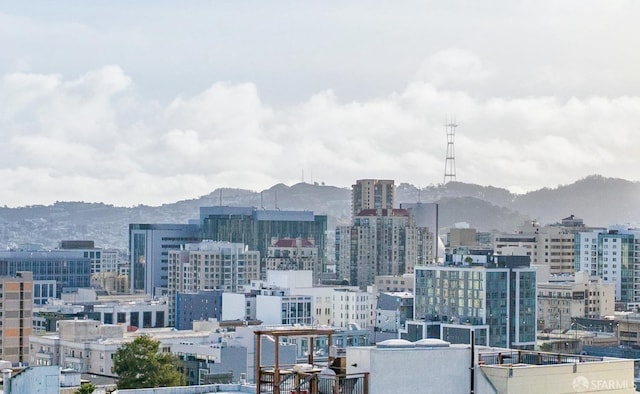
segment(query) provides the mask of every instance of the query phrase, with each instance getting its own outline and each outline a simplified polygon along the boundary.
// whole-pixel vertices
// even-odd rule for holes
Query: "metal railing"
[[[266,393],[295,394],[368,394],[368,373],[341,375],[322,374],[318,371],[307,372],[303,371],[281,370],[280,377],[280,382],[277,387],[274,387],[274,378],[273,369],[264,368],[260,372],[259,393]]]
[[[515,350],[510,351],[491,353],[483,353],[479,354],[479,365],[486,365],[522,364],[536,365],[546,365],[574,363],[595,362],[603,361],[602,357],[595,356],[554,353]]]

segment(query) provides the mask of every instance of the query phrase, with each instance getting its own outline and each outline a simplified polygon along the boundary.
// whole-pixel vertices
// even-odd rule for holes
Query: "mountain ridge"
[[[237,206],[251,206],[268,209],[307,210],[328,216],[328,229],[333,230],[336,225],[350,224],[351,216],[351,192],[349,188],[300,182],[290,186],[278,184],[259,192],[236,188],[218,188],[198,198],[178,201],[157,206],[140,205],[133,207],[119,207],[104,203],[70,202],[58,201],[51,205],[36,205],[13,208],[0,208],[0,248],[10,248],[26,243],[39,243],[47,247],[55,247],[61,239],[92,239],[98,247],[127,249],[128,223],[185,223],[189,220],[199,218],[199,207],[220,205]],[[515,194],[503,188],[456,182],[419,188],[405,182],[396,186],[396,204],[418,202],[439,202],[442,228],[450,227],[459,222],[466,222],[481,231],[512,231],[526,220],[536,220],[543,224],[555,223],[572,214],[584,219],[585,225],[603,227],[616,224],[638,225],[640,221],[640,183],[621,179],[592,175],[567,185],[560,185],[555,188],[544,188],[522,194]]]

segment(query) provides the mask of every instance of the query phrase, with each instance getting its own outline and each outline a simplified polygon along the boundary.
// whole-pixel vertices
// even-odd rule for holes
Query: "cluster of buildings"
[[[111,357],[118,347],[139,335],[149,335],[161,342],[162,350],[180,355],[189,384],[201,385],[225,380],[255,382],[258,372],[254,331],[307,327],[334,330],[328,339],[282,337],[283,351],[265,336],[261,357],[271,361],[278,355],[294,365],[312,354],[320,360],[333,360],[337,352],[350,358],[351,367],[339,371],[371,374],[368,381],[386,387],[371,364],[380,357],[415,357],[428,364],[422,357],[473,358],[484,374],[470,381],[494,388],[510,382],[500,380],[504,370],[489,366],[507,363],[483,360],[470,344],[485,352],[529,352],[542,349],[566,352],[598,352],[605,348],[640,348],[640,317],[633,313],[640,308],[640,230],[623,227],[591,228],[572,215],[551,226],[528,222],[512,233],[480,232],[463,223],[444,230],[439,224],[438,203],[396,203],[393,180],[363,179],[352,186],[352,223],[335,228],[335,239],[328,239],[327,217],[308,211],[267,210],[250,207],[201,207],[200,217],[185,224],[129,224],[129,257],[123,260],[118,251],[96,248],[92,241],[62,241],[57,249],[45,250],[28,244],[18,250],[0,252],[0,311],[2,315],[0,357],[16,366],[61,367],[82,373],[111,377]],[[371,345],[388,340],[403,341],[376,347]],[[621,354],[615,356],[639,358],[635,353]],[[330,246],[335,245],[335,255],[329,255]]]

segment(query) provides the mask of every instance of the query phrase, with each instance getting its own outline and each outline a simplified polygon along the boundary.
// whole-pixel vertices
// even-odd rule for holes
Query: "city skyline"
[[[573,182],[592,174],[638,181],[640,134],[637,129],[640,111],[640,59],[631,49],[640,44],[640,5],[628,1],[596,2],[494,2],[482,5],[471,2],[409,2],[403,7],[383,2],[292,4],[283,2],[257,3],[151,2],[95,4],[68,1],[61,4],[0,3],[0,131],[0,173],[4,179],[0,203],[11,207],[67,201],[103,202],[120,206],[155,205],[199,197],[224,186],[260,191],[278,183],[319,182],[349,188],[355,179],[392,179],[422,187],[443,182],[447,141],[444,125],[454,119],[458,125],[455,138],[457,181],[507,188],[519,193]]]

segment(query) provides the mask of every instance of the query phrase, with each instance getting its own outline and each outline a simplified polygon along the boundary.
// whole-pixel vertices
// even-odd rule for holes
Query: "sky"
[[[455,120],[455,161],[457,181],[507,188],[516,193],[568,184],[592,174],[640,181],[640,2],[602,0],[382,1],[145,1],[0,1],[0,205],[12,207],[68,201],[102,202],[119,206],[154,205],[201,197],[222,186],[260,191],[278,183],[318,182],[345,188],[362,178],[392,179],[422,187],[443,183],[448,143],[444,125]]]

